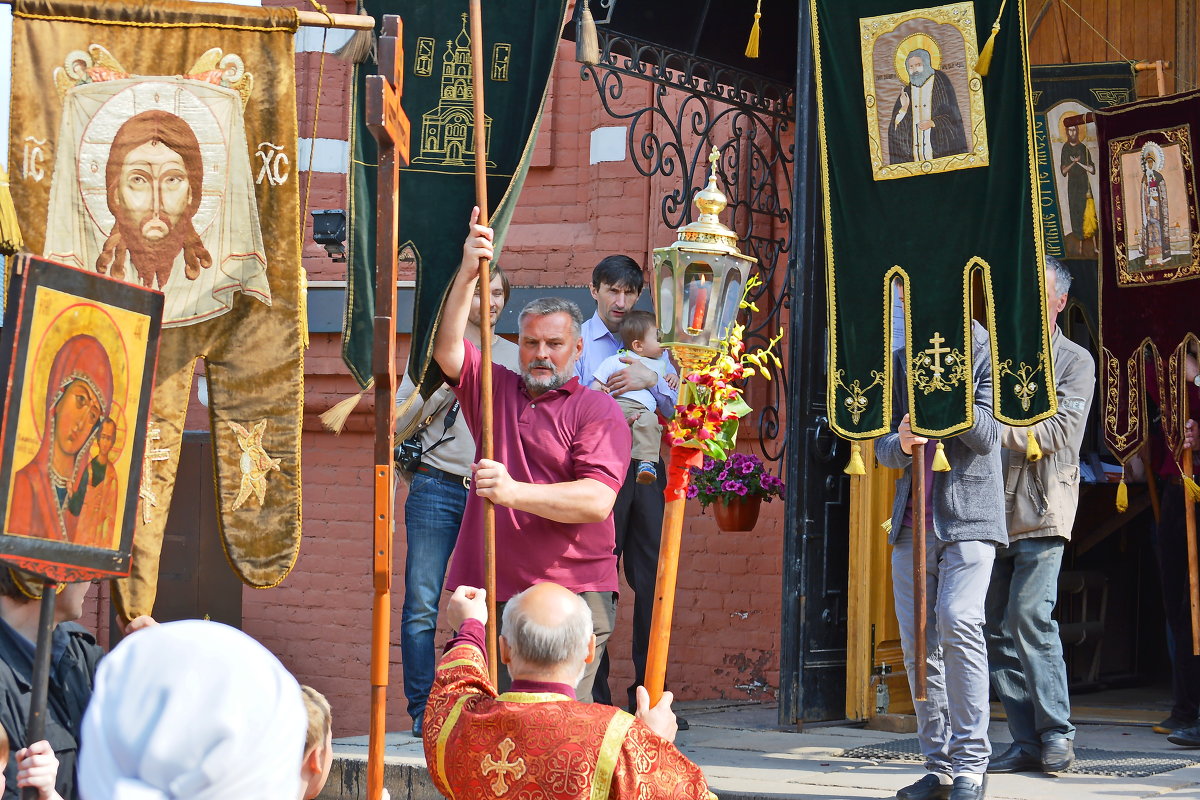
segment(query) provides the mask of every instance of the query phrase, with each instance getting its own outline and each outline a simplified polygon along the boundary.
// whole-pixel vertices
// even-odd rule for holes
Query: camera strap
[[[428,447],[422,449],[422,454],[429,453],[441,445],[454,439],[454,436],[448,435],[450,430],[455,423],[460,409],[460,403],[456,398],[444,417],[444,425],[441,437],[434,443]]]

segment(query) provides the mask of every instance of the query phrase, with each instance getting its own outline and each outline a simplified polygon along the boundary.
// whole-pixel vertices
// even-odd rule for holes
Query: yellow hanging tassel
[[[1001,27],[1000,20],[1004,12],[1006,0],[1001,5],[998,15],[991,28],[991,34],[983,47],[980,51],[977,60],[975,68],[976,73],[982,76],[986,76],[989,71],[995,45],[995,41],[999,32]]]
[[[597,30],[588,0],[582,0],[579,21],[577,27],[576,52],[576,62],[587,65],[596,65],[600,59]]]
[[[1082,225],[1082,237],[1085,241],[1095,236],[1098,231],[1098,220],[1096,212],[1096,205],[1093,196],[1089,193],[1086,200],[1084,215]]]
[[[304,349],[308,349],[310,345],[309,323],[308,316],[308,300],[307,296],[308,288],[307,270],[301,267],[300,272],[300,285],[299,308],[300,330],[302,345]]]
[[[882,522],[880,526],[886,534],[890,534],[892,527],[892,523],[891,519],[887,519]]]
[[[755,59],[759,57],[760,31],[761,7],[761,0],[758,0],[755,14],[747,45],[744,53],[746,57]]]
[[[0,168],[0,253],[7,255],[15,255],[23,245],[23,240],[19,225],[14,202],[10,191],[8,173]]]
[[[1031,462],[1035,462],[1039,460],[1043,454],[1034,434],[1032,427],[1027,428],[1027,446],[1026,453],[1027,459]]]
[[[936,472],[947,472],[951,471],[951,467],[946,457],[944,450],[944,446],[942,442],[938,440],[932,464],[932,470]]]
[[[852,443],[850,458],[843,472],[848,475],[866,475],[865,465],[862,456],[860,443],[856,441]]]
[[[320,415],[321,422],[327,429],[336,434],[340,434],[348,419],[367,391],[373,387],[373,380],[368,386],[359,392],[339,402]]]
[[[1128,498],[1128,490],[1124,478],[1124,474],[1122,471],[1122,476],[1117,489],[1116,498],[1116,509],[1119,513],[1123,513],[1127,511],[1129,503]]]
[[[1200,502],[1200,487],[1190,476],[1183,476],[1183,482],[1185,490],[1192,499],[1194,501]]]

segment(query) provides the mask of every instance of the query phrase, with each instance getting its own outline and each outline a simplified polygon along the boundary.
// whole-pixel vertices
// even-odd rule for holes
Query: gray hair
[[[582,314],[577,304],[567,299],[556,297],[546,297],[533,300],[526,304],[519,314],[518,327],[522,330],[527,316],[544,316],[557,313],[567,313],[572,321],[573,332],[576,338],[580,337],[583,320]]]
[[[528,589],[511,598],[506,604],[502,616],[502,632],[515,657],[528,664],[544,667],[582,663],[586,657],[593,628],[591,613],[585,601],[575,594],[573,611],[557,626],[546,626],[531,620],[523,611],[523,599]]]
[[[1055,286],[1059,297],[1068,294],[1073,281],[1073,277],[1067,266],[1057,259],[1051,256],[1045,256],[1045,266],[1047,274],[1053,271],[1055,278]]]

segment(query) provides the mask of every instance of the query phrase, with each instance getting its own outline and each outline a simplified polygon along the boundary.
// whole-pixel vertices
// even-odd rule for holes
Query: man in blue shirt
[[[636,678],[628,690],[627,708],[636,708],[635,688],[644,682],[664,505],[665,465],[659,460],[657,481],[640,485],[636,478],[638,463],[631,458],[629,468],[613,509],[616,538],[616,552],[634,596],[632,651]],[[583,352],[575,367],[582,385],[591,385],[596,368],[607,358],[623,349],[619,328],[627,313],[632,310],[644,286],[643,271],[636,261],[626,255],[612,255],[601,260],[593,270],[591,293],[597,304],[596,312],[582,326]],[[602,390],[614,395],[645,388],[653,394],[659,412],[665,417],[673,416],[677,392],[633,355],[629,354],[628,367],[611,375]],[[596,675],[593,695],[597,701],[612,703],[608,687],[608,657],[606,649]],[[679,727],[687,727],[681,717]]]

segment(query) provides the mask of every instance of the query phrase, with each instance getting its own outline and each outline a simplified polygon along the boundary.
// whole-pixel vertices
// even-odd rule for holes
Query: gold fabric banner
[[[153,611],[162,538],[174,486],[184,424],[197,358],[204,360],[214,452],[220,527],[228,560],[244,583],[262,588],[278,585],[294,564],[300,541],[300,449],[303,385],[299,195],[293,36],[297,26],[295,10],[205,5],[169,0],[148,3],[18,0],[14,3],[13,88],[9,160],[12,191],[28,250],[48,258],[164,291],[165,307],[158,368],[149,423],[131,577],[120,582],[113,596],[126,619]]]

